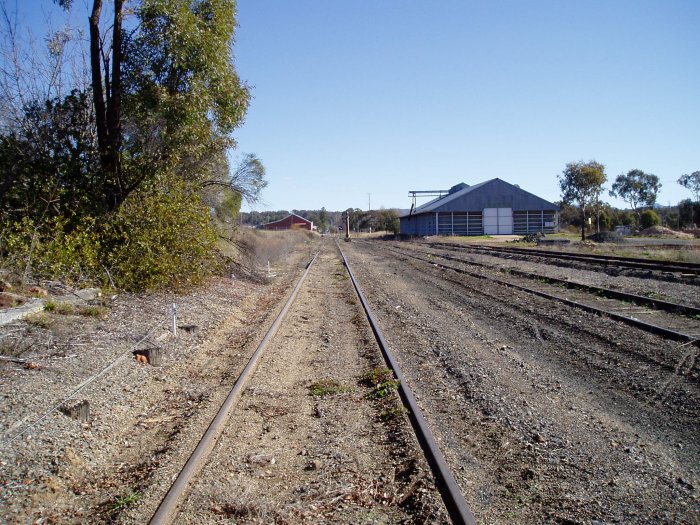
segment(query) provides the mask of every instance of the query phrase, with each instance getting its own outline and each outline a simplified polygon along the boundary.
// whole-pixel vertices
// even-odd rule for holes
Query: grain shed
[[[305,229],[311,231],[315,229],[313,222],[295,214],[290,214],[285,218],[262,225],[258,228],[269,230]]]
[[[409,191],[414,198],[414,205],[409,213],[400,218],[400,232],[404,235],[422,236],[433,235],[523,235],[536,232],[551,233],[558,229],[558,206],[500,179],[496,178],[471,186],[461,183],[454,186],[449,190],[423,191]],[[415,208],[415,198],[418,193],[437,197],[427,203]]]

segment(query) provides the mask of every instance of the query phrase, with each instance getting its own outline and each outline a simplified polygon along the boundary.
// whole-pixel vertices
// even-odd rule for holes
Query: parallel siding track
[[[583,254],[531,248],[498,247],[494,246],[460,246],[449,243],[421,243],[416,244],[464,252],[479,253],[501,257],[512,258],[520,256],[543,258],[550,264],[577,262],[591,265],[591,270],[596,268],[603,271],[626,269],[642,272],[659,272],[652,277],[667,279],[672,273],[674,280],[681,280],[690,284],[700,284],[700,264],[696,263],[620,257],[592,254]]]
[[[561,302],[573,307],[609,317],[640,329],[672,339],[700,346],[700,309],[687,305],[677,304],[603,288],[585,285],[516,270],[508,270],[509,275],[502,274],[498,277],[488,274],[493,268],[487,265],[441,254],[424,252],[417,254],[413,251],[383,246],[388,251],[451,271],[485,280]],[[437,263],[436,259],[454,262],[458,264]]]

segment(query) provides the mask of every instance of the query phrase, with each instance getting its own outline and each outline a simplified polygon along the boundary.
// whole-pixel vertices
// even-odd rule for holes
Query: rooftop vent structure
[[[452,194],[465,188],[467,188],[470,186],[467,184],[462,182],[462,183],[457,184],[450,188],[448,192],[448,194]]]

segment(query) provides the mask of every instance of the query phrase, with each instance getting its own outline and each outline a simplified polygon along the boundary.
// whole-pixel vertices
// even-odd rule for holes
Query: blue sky
[[[235,52],[239,75],[253,86],[254,97],[244,126],[236,133],[240,152],[258,153],[267,168],[269,185],[257,209],[367,208],[369,192],[372,207],[409,207],[408,190],[445,189],[461,181],[471,184],[498,177],[547,199],[560,199],[557,177],[568,162],[594,159],[606,165],[610,185],[615,176],[635,168],[658,175],[663,183],[659,203],[675,203],[691,195],[675,182],[680,175],[700,169],[700,1],[420,1],[238,0],[239,27]]]
[[[557,177],[568,162],[594,159],[606,165],[610,186],[616,175],[637,168],[659,176],[663,184],[658,203],[669,204],[691,196],[675,182],[680,175],[700,169],[700,0],[487,0],[479,2],[464,0],[239,0],[235,57],[240,76],[253,87],[253,98],[244,126],[235,133],[239,146],[233,157],[255,152],[265,163],[269,185],[256,209],[367,209],[369,192],[372,207],[410,207],[409,190],[446,189],[461,181],[472,184],[498,177],[554,202],[560,198]],[[17,1],[38,37],[44,14],[60,12],[51,0]],[[74,22],[84,22],[87,0],[75,0]],[[625,204],[606,196],[607,201],[619,206]]]

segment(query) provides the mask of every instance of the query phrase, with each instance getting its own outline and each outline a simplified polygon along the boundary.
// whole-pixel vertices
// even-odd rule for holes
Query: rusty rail
[[[347,259],[338,245],[341,256],[366,314],[378,344],[389,366],[393,371],[400,384],[399,389],[400,396],[408,410],[409,417],[413,426],[420,444],[436,479],[438,488],[453,523],[457,525],[476,525],[476,521],[452,473],[447,464],[431,431],[406,382],[397,362],[384,337],[354,274]]]
[[[275,334],[295,299],[317,256],[316,254],[309,263],[290,296],[263,339],[258,346],[224,402],[195,449],[149,522],[150,525],[162,525],[171,523],[175,516],[181,503],[189,488],[191,480],[198,474],[216,443],[231,412],[256,368],[259,360],[269,342]]]

